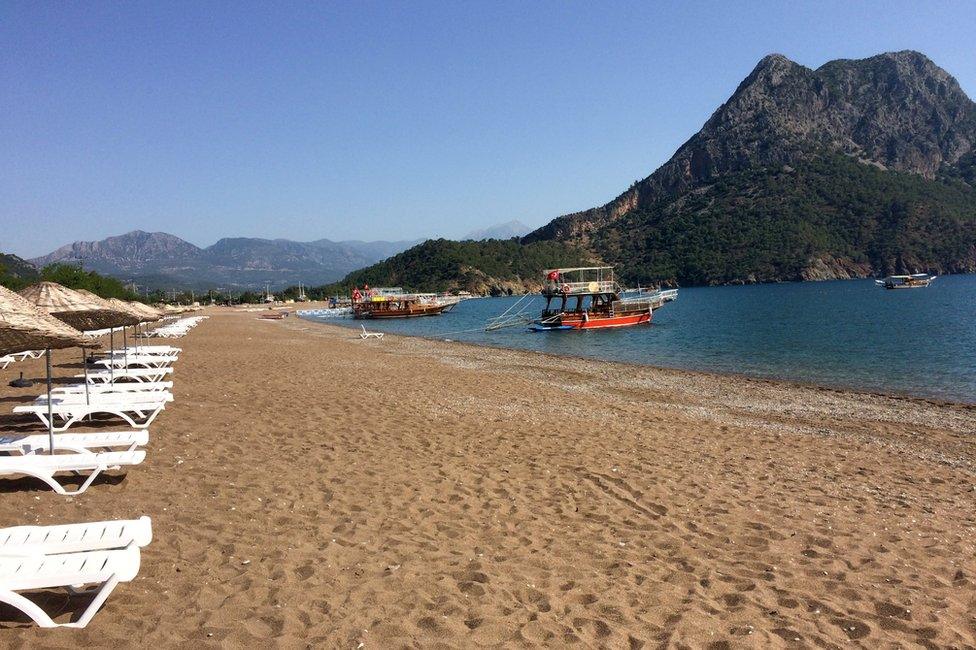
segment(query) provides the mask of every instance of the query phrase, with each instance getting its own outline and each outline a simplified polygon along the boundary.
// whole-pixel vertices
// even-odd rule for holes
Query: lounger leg
[[[53,431],[56,433],[61,433],[65,431],[73,425],[79,419],[77,415],[73,415],[65,419],[67,420],[59,427],[54,427]],[[81,417],[84,418],[83,414]]]
[[[77,489],[73,491],[68,491],[56,480],[52,474],[47,474],[38,472],[20,471],[18,473],[33,477],[44,482],[58,494],[66,496],[73,496],[83,493],[91,484],[98,475],[106,468],[104,467],[95,468],[82,485]]]
[[[64,624],[64,627],[85,628],[90,621],[102,606],[119,582],[118,578],[113,575],[109,580],[105,582],[78,621]]]
[[[48,429],[50,426],[47,417],[41,412],[37,412],[36,414],[44,426],[45,429]]]
[[[155,410],[152,414],[150,414],[148,418],[142,426],[143,429],[149,426],[163,409],[165,407],[161,406]]]
[[[25,597],[8,590],[0,590],[0,602],[6,603],[22,612],[43,628],[59,627],[40,607]]]
[[[141,425],[136,423],[133,418],[129,417],[126,413],[122,412],[113,412],[113,414],[117,415],[124,420],[129,423],[132,427],[137,428],[145,428],[148,424]]]

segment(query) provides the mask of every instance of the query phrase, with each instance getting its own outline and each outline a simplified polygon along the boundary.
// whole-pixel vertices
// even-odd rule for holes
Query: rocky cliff
[[[715,282],[806,278],[850,274],[857,275],[921,267],[963,270],[974,267],[973,246],[966,247],[976,215],[976,196],[971,191],[976,172],[976,107],[953,77],[920,53],[908,51],[884,54],[862,60],[837,60],[812,70],[775,53],[764,58],[698,132],[676,151],[668,162],[605,206],[561,217],[524,238],[526,242],[553,239],[585,246],[643,279]],[[641,242],[655,238],[654,230],[663,228],[676,235],[674,222],[700,240],[695,249],[713,249],[717,256],[729,245],[776,248],[767,235],[797,226],[776,220],[808,221],[822,210],[845,213],[842,219],[858,221],[845,241],[791,241],[801,258],[789,268],[746,268],[726,269],[717,276],[702,271],[693,259],[679,260],[668,277],[655,278]],[[897,236],[906,241],[913,237],[888,228],[887,216],[892,210],[913,213],[916,225],[930,231],[936,248],[946,248],[941,257],[912,247],[893,251],[883,260],[862,246],[889,247],[860,231],[880,225],[878,237]],[[837,176],[851,172],[848,161],[869,170],[869,182],[879,190],[908,186],[895,205],[882,194],[864,202],[863,197],[838,195]],[[758,238],[751,242],[735,235],[736,224],[726,224],[728,232],[716,234],[714,207],[721,203],[749,222],[745,229]],[[777,191],[774,181],[786,170],[805,170],[813,167],[818,171]],[[945,221],[952,242],[942,242],[939,230],[925,220]],[[765,197],[761,205],[752,200],[757,193]],[[831,229],[829,224],[819,224],[813,230]],[[710,206],[697,199],[708,194]],[[757,217],[767,226],[756,230]],[[645,259],[635,266],[633,254]],[[893,176],[880,181],[878,174]]]

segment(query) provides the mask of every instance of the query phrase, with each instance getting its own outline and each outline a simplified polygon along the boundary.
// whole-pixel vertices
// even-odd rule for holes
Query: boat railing
[[[641,293],[632,297],[626,297],[613,301],[611,306],[614,313],[624,310],[631,311],[658,309],[666,303],[676,300],[678,295],[678,289],[671,289],[667,290],[658,290],[651,293]]]
[[[612,314],[618,314],[623,311],[650,311],[661,306],[664,302],[659,299],[648,297],[641,297],[623,300],[616,300],[611,303]]]
[[[676,300],[678,296],[678,289],[669,289],[667,290],[660,290],[654,294],[658,296],[665,302],[670,302]]]
[[[580,295],[604,293],[613,293],[617,291],[617,286],[615,282],[611,280],[596,280],[598,281],[580,282],[547,281],[543,292],[552,295]]]

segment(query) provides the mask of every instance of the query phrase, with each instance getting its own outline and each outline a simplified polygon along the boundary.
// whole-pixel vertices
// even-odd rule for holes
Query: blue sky
[[[976,2],[813,2],[590,3],[578,2],[345,2],[341,3],[147,2],[44,3],[4,1],[0,9],[0,249],[32,257],[77,239],[95,239],[136,229],[167,231],[204,246],[223,236],[284,237],[294,239],[398,239],[431,236],[458,237],[473,229],[516,218],[534,227],[562,214],[604,203],[663,163],[719,106],[765,54],[776,51],[812,68],[834,58],[859,58],[890,50],[919,49],[955,76],[970,96],[976,96]]]

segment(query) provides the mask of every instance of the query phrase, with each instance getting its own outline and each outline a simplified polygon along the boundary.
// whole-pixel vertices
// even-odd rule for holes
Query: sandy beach
[[[0,638],[5,647],[452,647],[533,645],[628,648],[969,646],[976,645],[976,407],[746,379],[571,359],[393,336],[363,342],[351,330],[298,320],[259,321],[254,313],[211,310],[212,317],[175,344],[185,349],[175,369],[174,401],[152,425],[147,461],[124,475],[110,475],[76,498],[60,497],[33,480],[0,481],[0,526],[152,516],[154,537],[135,582],[120,585],[89,626],[81,630],[41,631],[5,606],[0,611]],[[43,361],[8,367],[0,393],[0,431],[40,432],[40,426],[9,411],[42,390],[6,387],[18,370],[42,378]],[[46,597],[46,607],[64,620],[84,602],[58,592]],[[78,350],[55,353],[57,376],[78,373]]]

